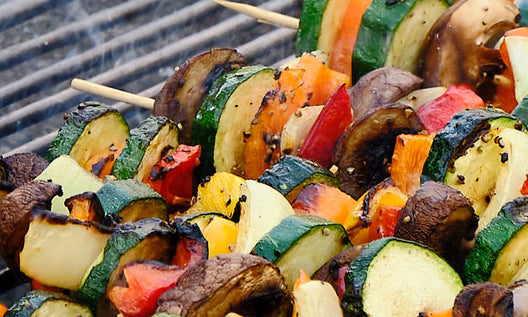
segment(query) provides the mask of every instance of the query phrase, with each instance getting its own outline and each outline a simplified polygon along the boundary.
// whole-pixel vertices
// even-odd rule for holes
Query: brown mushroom
[[[15,271],[18,271],[18,256],[23,244],[25,234],[28,229],[31,213],[34,208],[46,209],[50,209],[52,198],[56,195],[62,195],[62,190],[60,185],[45,181],[32,181],[17,188],[0,200],[0,254],[8,266]]]
[[[470,85],[473,90],[485,100],[490,100],[496,91],[493,81],[495,75],[502,72],[504,65],[499,52],[494,46],[500,38],[506,31],[519,26],[520,12],[513,2],[509,0],[461,0],[456,2],[440,17],[430,30],[426,40],[427,44],[424,53],[424,63],[422,73],[425,87],[443,86],[447,87],[452,84],[463,83]]]
[[[465,286],[463,290],[457,295],[452,312],[452,317],[497,317],[512,316],[514,307],[513,298],[513,294],[511,290],[501,285],[490,283],[479,283]]]
[[[336,144],[334,155],[334,162],[338,169],[337,173],[341,190],[357,199],[370,188],[379,183],[389,176],[389,168],[397,137],[401,133],[416,134],[424,130],[424,126],[413,109],[401,104],[387,104],[368,112],[362,120],[357,121],[342,134]]]
[[[180,278],[176,286],[162,294],[158,300],[157,312],[188,316],[215,316],[222,317],[231,312],[246,316],[291,316],[292,310],[291,296],[287,289],[283,279],[276,267],[272,266],[270,262],[260,257],[248,254],[233,253],[216,256],[208,260],[201,261],[188,269]]]
[[[225,73],[232,70],[246,65],[244,57],[234,49],[226,49],[217,48],[195,56],[186,61],[183,65],[179,66],[176,71],[167,81],[155,99],[153,111],[153,116],[165,116],[177,123],[181,124],[179,134],[179,142],[185,144],[192,144],[191,139],[192,125],[196,114],[200,108],[207,92],[215,80]]]
[[[470,251],[467,242],[473,240],[478,223],[478,218],[475,214],[470,201],[459,191],[443,183],[426,181],[407,201],[405,206],[402,210],[395,227],[394,236],[405,239],[422,243],[430,247],[443,257],[460,273],[463,268],[465,258]]]
[[[0,179],[12,183],[16,188],[32,180],[42,172],[49,164],[44,158],[35,153],[18,153],[4,158],[0,157]]]
[[[367,112],[390,103],[394,103],[400,98],[408,94],[416,89],[422,84],[423,80],[419,77],[407,71],[394,67],[384,67],[372,71],[361,77],[348,91],[350,95],[354,118],[356,121],[360,120],[365,116]]]

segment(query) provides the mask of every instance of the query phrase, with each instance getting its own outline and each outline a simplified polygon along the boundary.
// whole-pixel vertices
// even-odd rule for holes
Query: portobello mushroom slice
[[[513,291],[501,285],[485,282],[487,283],[470,284],[464,287],[460,293],[456,297],[452,312],[452,317],[478,317],[476,316],[494,317],[513,316],[514,305],[513,298]]]
[[[395,228],[394,236],[400,238],[417,242],[427,245],[448,261],[458,272],[462,272],[466,257],[469,253],[468,242],[474,239],[476,229],[478,225],[478,218],[475,214],[470,201],[459,191],[443,183],[426,181],[407,201],[398,218]]]
[[[464,83],[470,85],[473,90],[486,101],[491,99],[495,93],[495,87],[493,83],[494,76],[502,72],[504,65],[499,52],[494,46],[505,32],[519,26],[520,16],[519,10],[511,0],[464,0],[455,2],[436,22],[427,36],[422,75],[425,87],[446,86],[457,83]]]
[[[356,200],[367,190],[390,176],[389,169],[396,141],[396,137],[400,134],[418,134],[425,129],[419,118],[413,109],[401,104],[396,103],[385,105],[369,111],[362,120],[357,121],[343,133],[337,141],[334,156],[334,162],[338,169],[337,173],[341,190],[352,196]]]
[[[222,317],[231,312],[246,316],[292,316],[292,300],[283,279],[278,270],[268,261],[260,257],[247,254],[231,253],[216,256],[206,261],[202,261],[189,268],[180,278],[176,286],[162,294],[158,300],[157,312],[186,316],[215,316]]]
[[[45,181],[32,181],[17,188],[0,200],[0,255],[8,266],[14,271],[18,271],[19,263],[18,256],[22,248],[25,235],[29,227],[31,213],[34,208],[50,209],[52,198],[57,195],[62,195],[62,190],[60,185]]]
[[[422,84],[423,80],[417,76],[408,71],[393,67],[381,67],[366,74],[359,79],[357,83],[348,90],[351,100],[351,104],[353,109],[354,119],[357,121],[362,119],[370,111],[389,103],[393,103],[402,97],[410,93],[416,89]]]
[[[168,79],[163,87],[156,97],[153,109],[153,116],[165,116],[177,123],[181,125],[179,133],[180,142],[184,144],[191,144],[192,125],[196,114],[199,110],[207,92],[215,80],[228,71],[234,70],[246,65],[244,57],[234,49],[222,48],[217,48],[201,54],[194,56],[178,67],[175,73]]]
[[[0,180],[6,181],[10,183],[15,187],[18,187],[26,183],[31,181],[41,173],[49,164],[47,160],[35,153],[19,153],[3,158],[0,155]]]

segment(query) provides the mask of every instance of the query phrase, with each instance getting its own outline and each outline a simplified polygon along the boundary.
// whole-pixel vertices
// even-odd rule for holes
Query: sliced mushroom
[[[16,188],[26,183],[31,181],[43,171],[49,164],[44,158],[35,153],[18,153],[4,158],[0,157],[0,179],[12,183]]]
[[[465,258],[469,252],[468,242],[474,239],[475,233],[478,223],[478,218],[475,214],[470,201],[459,191],[443,183],[427,181],[409,198],[398,219],[393,236],[422,243],[430,247],[443,257],[460,273],[463,268]]]
[[[158,300],[157,312],[186,316],[215,316],[222,317],[231,312],[246,316],[291,316],[292,310],[292,301],[283,279],[278,270],[271,263],[260,257],[246,254],[233,253],[216,256],[206,261],[199,262],[185,272],[180,278],[176,287],[165,292]]]
[[[512,316],[514,307],[513,298],[513,292],[509,289],[501,285],[490,283],[479,283],[465,286],[463,290],[457,295],[452,312],[452,317],[497,317]]]
[[[153,111],[153,116],[165,116],[181,125],[179,133],[179,142],[185,144],[191,144],[191,139],[192,125],[196,114],[200,108],[207,92],[215,80],[225,73],[232,70],[246,65],[244,57],[234,49],[218,48],[195,56],[186,61],[183,65],[179,66],[174,74],[168,79],[155,100]]]
[[[359,79],[357,83],[348,90],[351,98],[351,103],[353,110],[354,117],[356,121],[360,120],[370,111],[389,103],[394,103],[400,98],[408,94],[416,89],[422,84],[423,80],[419,77],[407,71],[394,67],[384,67],[372,71],[366,74]]]
[[[333,160],[338,169],[337,173],[341,190],[357,199],[370,188],[379,183],[389,176],[389,169],[397,135],[402,134],[417,134],[425,129],[419,118],[412,108],[401,104],[387,104],[369,111],[362,120],[356,122],[343,133],[337,142]]]
[[[464,83],[470,85],[474,91],[485,100],[490,100],[496,92],[493,83],[494,76],[502,72],[504,65],[499,52],[494,46],[500,38],[506,31],[519,26],[520,12],[513,2],[508,0],[461,0],[456,2],[440,17],[430,31],[427,37],[427,43],[424,53],[423,77],[425,87],[446,86],[457,83]]]
[[[28,229],[31,212],[34,208],[46,209],[50,209],[52,198],[57,195],[62,195],[61,186],[47,181],[32,181],[17,188],[0,200],[0,254],[8,266],[15,271],[18,271],[18,255],[22,247],[25,235]]]

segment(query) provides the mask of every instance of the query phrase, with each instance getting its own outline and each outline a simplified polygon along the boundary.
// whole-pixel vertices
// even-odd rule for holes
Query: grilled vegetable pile
[[[157,96],[153,114],[132,130],[116,109],[95,102],[83,103],[65,117],[65,122],[44,158],[27,152],[0,159],[0,255],[21,281],[30,281],[33,289],[8,309],[4,316],[180,316],[526,316],[528,309],[528,257],[524,251],[528,243],[528,101],[524,83],[528,30],[518,27],[519,9],[509,1],[460,0],[453,4],[440,0],[392,1],[305,1],[297,43],[300,57],[281,69],[249,64],[233,49],[215,49],[195,56],[179,67]],[[356,20],[332,19],[331,14],[345,7]],[[318,48],[332,50],[328,61],[306,52]],[[340,42],[353,37],[354,51],[339,52]],[[340,72],[341,61],[349,53],[353,71]]]

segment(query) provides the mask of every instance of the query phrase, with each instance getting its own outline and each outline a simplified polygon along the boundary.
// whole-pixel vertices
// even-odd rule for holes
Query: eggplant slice
[[[208,260],[204,260],[189,268],[180,278],[176,286],[162,294],[157,303],[157,312],[186,316],[198,316],[223,317],[232,312],[245,316],[292,316],[292,301],[283,279],[276,267],[266,260],[260,257],[248,254],[232,253],[215,256]]]
[[[357,121],[342,134],[337,142],[333,160],[338,169],[337,173],[341,190],[357,199],[370,188],[379,183],[390,176],[389,170],[397,136],[402,133],[409,134],[415,134],[422,133],[425,129],[418,116],[412,108],[401,104],[396,103],[385,105],[372,110],[365,115],[364,119]]]
[[[167,81],[155,99],[153,110],[153,116],[164,116],[169,118],[179,125],[179,141],[183,144],[191,144],[192,125],[196,114],[200,108],[207,92],[215,80],[225,73],[246,65],[244,57],[234,49],[222,48],[217,48],[195,56],[186,61],[183,65],[179,66],[176,71]]]

